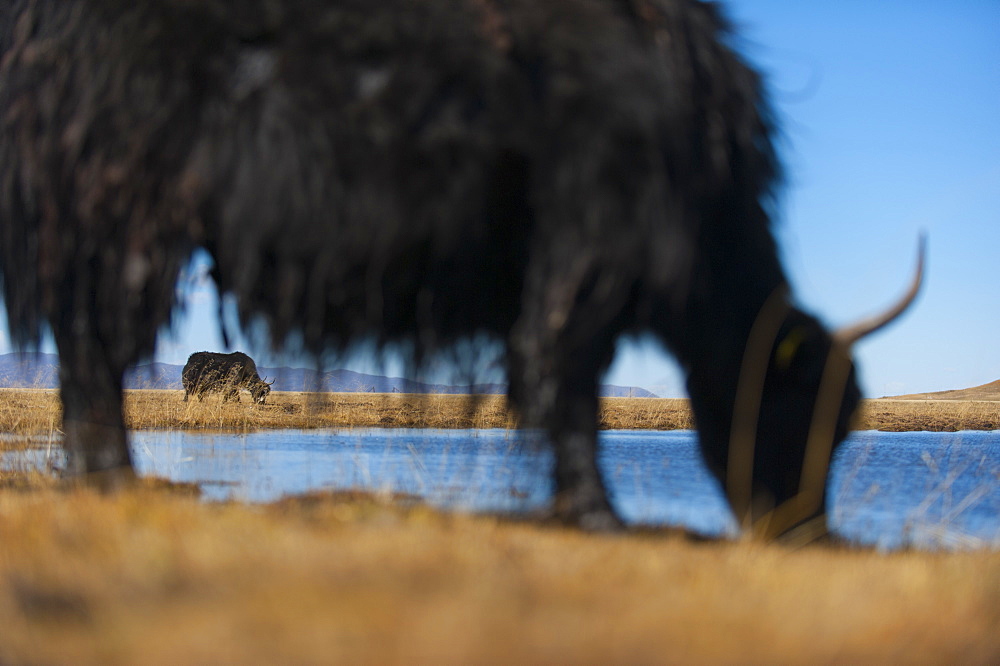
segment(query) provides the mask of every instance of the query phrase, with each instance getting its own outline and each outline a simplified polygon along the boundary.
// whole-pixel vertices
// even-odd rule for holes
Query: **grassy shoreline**
[[[210,396],[203,402],[182,402],[182,391],[135,390],[126,392],[125,416],[129,429],[227,429],[351,427],[512,428],[517,428],[517,419],[508,411],[505,396],[410,395],[404,394],[273,392],[265,406],[252,405],[245,394],[241,403],[222,403],[218,396]],[[1000,430],[1000,401],[964,400],[899,400],[882,398],[863,401],[854,428],[862,430],[914,431]],[[666,430],[695,427],[686,399],[609,398],[602,400],[600,427],[604,429],[637,429]],[[45,389],[0,389],[0,432],[35,435],[59,431],[61,416],[57,391]]]

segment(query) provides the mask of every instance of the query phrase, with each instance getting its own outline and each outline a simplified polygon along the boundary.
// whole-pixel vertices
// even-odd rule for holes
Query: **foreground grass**
[[[349,427],[513,428],[518,426],[515,416],[508,410],[505,396],[410,395],[398,394],[273,392],[265,406],[250,405],[245,394],[241,403],[223,403],[214,395],[201,402],[183,402],[181,391],[139,390],[126,392],[126,422],[131,429],[189,429],[208,428],[227,429]],[[967,429],[986,430],[1000,429],[1000,401],[916,401],[879,399],[864,401],[855,422],[858,429],[951,431]],[[694,427],[687,399],[608,398],[603,400],[599,423],[602,428],[667,430]],[[0,389],[0,432],[35,435],[52,433],[59,429],[61,417],[57,391],[39,389]]]
[[[663,532],[606,536],[488,517],[438,513],[424,506],[388,503],[362,495],[310,496],[263,506],[200,503],[195,497],[146,486],[110,497],[83,489],[58,490],[39,481],[30,491],[0,490],[0,663],[147,664],[208,663],[794,663],[821,662],[996,663],[1000,649],[1000,553],[929,554],[912,552],[886,555],[816,546],[799,551],[754,543],[701,543]]]

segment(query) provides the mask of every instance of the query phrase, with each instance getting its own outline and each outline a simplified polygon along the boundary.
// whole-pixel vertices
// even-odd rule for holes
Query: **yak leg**
[[[67,456],[66,474],[73,477],[87,475],[101,487],[116,487],[133,478],[134,474],[123,415],[123,384],[124,366],[114,361],[106,349],[92,337],[61,334],[57,331],[56,340],[60,358],[60,378],[63,413],[64,446]]]
[[[598,383],[613,354],[614,336],[606,332],[591,336],[571,336],[572,326],[553,330],[550,316],[534,324],[531,317],[522,316],[509,341],[510,398],[527,427],[543,427],[548,433],[555,455],[555,498],[553,506],[554,517],[561,522],[593,530],[612,530],[620,528],[622,523],[613,510],[597,462]]]
[[[598,408],[597,385],[595,380],[593,387],[562,383],[558,388],[548,427],[555,449],[555,494],[554,513],[557,519],[588,529],[607,530],[619,528],[622,524],[609,503],[606,488],[597,465],[597,428]]]

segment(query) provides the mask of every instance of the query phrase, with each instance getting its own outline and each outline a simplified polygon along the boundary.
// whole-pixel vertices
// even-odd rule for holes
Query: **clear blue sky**
[[[788,173],[776,228],[784,259],[799,302],[835,327],[876,310],[897,297],[911,276],[918,234],[925,229],[930,240],[926,286],[911,315],[856,349],[865,393],[870,396],[960,388],[1000,379],[1000,136],[1000,7],[998,0],[841,0],[837,2],[770,0],[735,0],[727,5],[742,34],[743,51],[766,73],[783,130],[782,149]],[[606,382],[641,386],[665,396],[683,395],[683,385],[675,365],[655,342],[623,342]],[[191,304],[171,337],[162,339],[157,360],[181,364],[192,351],[221,348],[210,284],[190,289]],[[398,371],[398,364],[380,367],[360,355],[339,365],[360,370]],[[9,350],[5,327],[0,333],[0,352]]]

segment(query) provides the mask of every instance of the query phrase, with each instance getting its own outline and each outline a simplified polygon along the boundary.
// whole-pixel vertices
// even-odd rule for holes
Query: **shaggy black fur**
[[[0,76],[0,267],[12,331],[25,344],[50,327],[61,355],[66,443],[72,473],[130,468],[121,411],[122,372],[152,350],[157,332],[170,318],[178,272],[196,246],[212,253],[218,286],[236,296],[243,318],[263,317],[278,345],[294,333],[312,350],[339,349],[359,339],[412,343],[420,354],[482,334],[505,343],[511,397],[527,424],[547,427],[556,453],[556,515],[591,528],[617,524],[595,462],[598,382],[622,333],[656,332],[685,367],[705,457],[727,488],[738,514],[795,497],[814,406],[832,341],[816,320],[789,305],[766,207],[777,176],[770,114],[758,75],[731,49],[731,36],[715,5],[687,0],[48,0],[3,2]],[[859,395],[845,356],[844,380],[835,392],[827,448],[841,439]],[[730,444],[745,435],[752,448],[752,490],[731,483]],[[758,372],[741,372],[752,327],[772,331],[755,344]],[[742,376],[753,406],[740,434],[732,424],[747,399],[737,397]],[[775,318],[757,316],[773,294]],[[822,501],[795,519],[823,513]]]
[[[182,382],[185,391],[184,398],[185,403],[191,395],[195,395],[200,402],[206,393],[221,392],[223,401],[234,399],[239,403],[239,391],[244,390],[250,391],[254,403],[264,404],[270,391],[270,384],[260,378],[255,364],[251,357],[241,352],[226,353],[204,352],[197,352],[190,355],[182,371]]]

